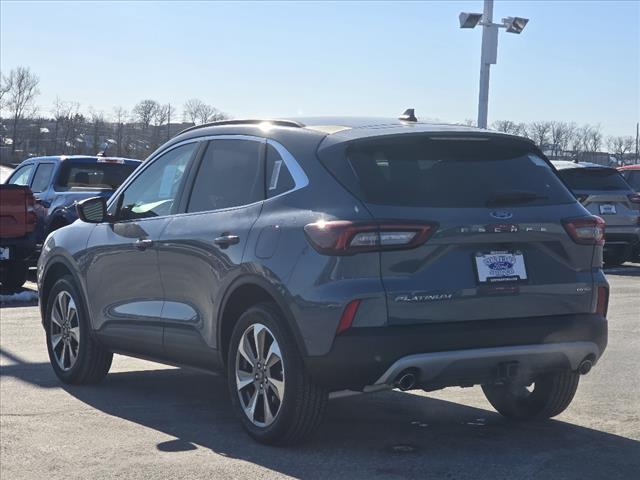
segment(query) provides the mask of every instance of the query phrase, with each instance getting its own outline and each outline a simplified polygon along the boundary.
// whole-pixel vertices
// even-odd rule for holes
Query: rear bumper
[[[328,355],[305,358],[307,369],[317,382],[332,390],[352,389],[361,390],[369,386],[390,386],[401,371],[410,368],[418,370],[420,387],[433,389],[456,385],[470,385],[490,382],[495,379],[497,365],[507,362],[518,362],[520,371],[532,375],[544,371],[570,369],[575,370],[581,361],[588,356],[595,364],[605,350],[607,343],[607,321],[603,316],[594,314],[442,323],[413,326],[365,328],[354,328],[337,337]]]
[[[633,247],[640,242],[640,227],[627,227],[607,226],[605,230],[605,249],[609,246],[628,246]]]
[[[27,261],[31,263],[32,259],[35,263],[37,256],[36,236],[34,232],[23,237],[17,238],[0,238],[0,247],[8,247],[10,251],[10,261]],[[0,265],[6,262],[0,261]]]

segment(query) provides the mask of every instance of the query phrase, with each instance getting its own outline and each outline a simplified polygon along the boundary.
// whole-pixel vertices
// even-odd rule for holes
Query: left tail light
[[[336,221],[320,221],[308,224],[303,228],[310,244],[320,253],[327,255],[351,255],[362,252],[407,249],[414,248],[424,243],[437,229],[437,224],[433,223],[408,224],[404,223],[360,223],[340,220]]]
[[[605,222],[601,217],[595,216],[589,216],[563,220],[563,224],[565,229],[574,241],[576,243],[584,245],[604,245],[605,237]]]

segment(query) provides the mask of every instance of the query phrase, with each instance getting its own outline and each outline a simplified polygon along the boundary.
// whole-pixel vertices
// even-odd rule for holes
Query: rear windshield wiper
[[[548,199],[548,196],[538,194],[534,192],[520,191],[510,191],[506,192],[493,192],[488,198],[486,202],[486,206],[510,205],[531,202],[537,200],[541,200]]]

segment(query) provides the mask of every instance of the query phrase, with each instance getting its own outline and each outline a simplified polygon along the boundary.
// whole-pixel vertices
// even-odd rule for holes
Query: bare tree
[[[1,117],[1,113],[4,107],[6,100],[7,95],[10,89],[9,79],[7,78],[0,72],[0,119]]]
[[[183,111],[185,119],[195,124],[204,124],[204,123],[222,120],[229,117],[213,106],[209,105],[198,99],[190,99],[185,103]]]
[[[492,129],[498,131],[514,135],[518,135],[521,129],[520,125],[513,121],[509,120],[497,120],[492,125]]]
[[[603,135],[601,125],[597,124],[599,125],[593,126],[589,129],[588,144],[590,151],[594,152],[598,152],[601,148],[603,140]]]
[[[551,129],[552,122],[546,121],[538,121],[536,122],[532,122],[529,126],[529,131],[530,137],[538,146],[542,147],[549,142],[549,136]]]
[[[188,121],[195,124],[198,120],[199,116],[199,111],[203,103],[201,100],[193,98],[186,101],[183,109],[183,113],[185,121]]]
[[[632,151],[635,147],[635,139],[630,136],[611,136],[607,138],[607,143],[610,153],[614,154],[618,160],[623,161],[624,155]]]
[[[144,130],[148,130],[147,129],[153,120],[159,105],[155,100],[147,99],[138,103],[133,109],[133,113],[135,117],[142,126]]]
[[[25,118],[31,116],[35,115],[36,109],[34,105],[34,101],[39,92],[38,88],[39,78],[26,67],[18,67],[10,71],[9,76],[5,78],[7,93],[2,96],[7,96],[6,104],[12,120],[12,153],[14,155],[16,146],[18,142],[18,123]]]
[[[154,113],[153,117],[152,122],[156,127],[160,127],[169,121],[170,106],[167,104],[164,105],[158,105]]]
[[[563,152],[567,150],[576,129],[575,124],[561,121],[552,121],[550,125],[550,139],[552,146],[553,155],[558,156]]]
[[[56,154],[63,153],[68,153],[73,147],[75,137],[78,132],[78,128],[82,122],[83,118],[80,112],[80,104],[77,102],[63,101],[58,97],[56,97],[51,113],[52,113],[55,121],[54,134],[54,144],[52,153]]]
[[[199,111],[199,117],[198,119],[200,124],[204,124],[210,122],[219,121],[225,119],[226,115],[221,112],[216,108],[210,105],[203,104]]]

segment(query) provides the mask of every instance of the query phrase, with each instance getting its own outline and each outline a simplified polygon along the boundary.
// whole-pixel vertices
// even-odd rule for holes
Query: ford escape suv
[[[49,235],[38,265],[40,305],[51,366],[62,382],[76,384],[96,383],[109,372],[113,352],[226,373],[233,407],[248,434],[262,443],[293,443],[310,434],[321,422],[330,394],[396,388],[433,390],[451,386],[481,385],[489,401],[502,415],[519,420],[554,417],[570,405],[580,379],[600,358],[607,344],[608,285],[601,267],[605,224],[576,201],[542,153],[529,140],[467,127],[420,123],[410,116],[402,119],[316,118],[293,120],[233,120],[188,129],[158,149],[110,198],[87,199],[78,205],[80,220]]]

